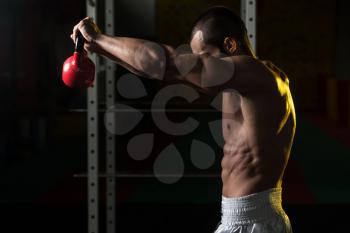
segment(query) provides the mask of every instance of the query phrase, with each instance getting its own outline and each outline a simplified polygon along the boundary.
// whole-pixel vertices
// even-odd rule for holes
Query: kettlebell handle
[[[82,36],[80,32],[79,33],[78,31],[77,36],[75,43],[75,52],[83,52],[84,48],[84,44],[85,40],[83,36]]]

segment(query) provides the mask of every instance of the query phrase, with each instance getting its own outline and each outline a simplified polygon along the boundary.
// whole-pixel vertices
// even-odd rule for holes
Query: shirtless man
[[[253,53],[247,35],[246,29],[241,19],[228,9],[223,7],[214,7],[201,15],[196,22],[192,32],[191,45],[192,53],[184,54],[177,54],[173,47],[140,39],[106,35],[101,33],[92,19],[86,18],[79,22],[74,28],[71,36],[74,42],[79,31],[86,40],[85,49],[107,57],[136,74],[146,78],[169,80],[178,80],[210,95],[222,95],[222,128],[225,144],[223,149],[224,155],[222,161],[222,220],[215,233],[231,232],[252,233],[269,232],[288,233],[292,232],[289,220],[282,208],[281,199],[281,190],[283,174],[288,161],[296,126],[296,117],[288,79],[285,74],[270,62],[260,61]],[[177,68],[195,61],[196,65],[185,75],[181,75]],[[230,78],[222,78],[219,74],[230,74]],[[205,85],[212,82],[216,85]]]

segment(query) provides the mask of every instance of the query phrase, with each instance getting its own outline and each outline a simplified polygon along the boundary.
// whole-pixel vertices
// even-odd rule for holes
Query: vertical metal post
[[[106,196],[107,204],[106,222],[107,228],[107,233],[116,233],[115,229],[116,227],[115,223],[116,219],[115,211],[116,205],[116,193],[115,176],[111,176],[106,178],[106,184],[107,198]],[[107,109],[113,106],[115,102],[115,70],[116,66],[114,62],[109,59],[106,59],[106,105]],[[107,174],[115,174],[115,138],[114,134],[106,130],[106,170]],[[105,0],[105,28],[106,34],[110,35],[114,35],[114,0]],[[112,127],[115,123],[115,120],[112,114],[106,114],[106,124]]]
[[[249,39],[252,46],[253,51],[256,53],[256,10],[257,0],[241,0],[241,17],[245,23],[247,28],[248,34]]]
[[[87,93],[87,116],[88,136],[87,140],[88,168],[87,166],[88,174],[88,216],[88,233],[98,233],[98,212],[99,208],[98,201],[99,201],[98,194],[98,131],[98,80],[96,77],[93,87],[88,88]],[[86,4],[87,10],[87,15],[91,17],[96,21],[97,19],[97,6],[98,0],[87,0]],[[97,72],[95,74],[99,71],[99,63],[98,58],[96,54],[89,54],[89,58],[95,63]]]

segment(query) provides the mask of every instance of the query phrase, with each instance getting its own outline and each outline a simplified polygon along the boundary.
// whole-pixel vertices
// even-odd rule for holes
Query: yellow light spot
[[[289,87],[289,79],[288,81],[287,77],[285,81],[280,78],[282,77],[276,77],[276,81],[278,89],[282,97],[286,98],[285,102],[286,104],[285,108],[285,113],[282,120],[281,121],[278,129],[277,134],[282,130],[287,121],[291,113],[293,116],[294,125],[296,125],[296,120],[295,109],[291,93]]]

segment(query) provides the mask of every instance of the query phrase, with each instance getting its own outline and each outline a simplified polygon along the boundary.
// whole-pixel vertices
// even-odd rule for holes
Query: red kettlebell
[[[65,84],[70,87],[83,88],[89,87],[93,85],[95,74],[95,66],[93,62],[87,57],[87,53],[84,50],[84,39],[82,35],[78,33],[75,45],[75,50],[74,54],[65,61],[63,65],[62,75],[62,79]]]

